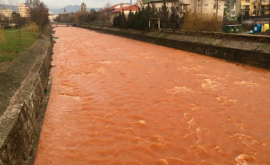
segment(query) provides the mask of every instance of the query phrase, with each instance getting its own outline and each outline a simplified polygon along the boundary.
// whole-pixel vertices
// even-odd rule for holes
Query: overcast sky
[[[120,3],[128,3],[131,1],[129,0],[39,0],[45,3],[50,9],[56,9],[63,8],[69,5],[80,5],[84,2],[87,6],[87,8],[99,8],[104,7],[104,5],[108,2],[110,2],[112,5]],[[26,1],[24,0],[0,0],[0,4],[9,4],[16,5],[19,3],[23,3]],[[138,1],[136,0],[132,0],[132,3],[136,3]]]
[[[84,2],[87,6],[87,8],[98,8],[102,7],[108,2],[110,2],[113,6],[113,4],[122,3],[129,3],[130,1],[131,0],[39,0],[42,1],[51,9],[55,9],[62,8],[69,5],[80,5]],[[138,0],[134,0],[131,2],[136,3],[134,2]],[[22,1],[24,0],[20,0]]]

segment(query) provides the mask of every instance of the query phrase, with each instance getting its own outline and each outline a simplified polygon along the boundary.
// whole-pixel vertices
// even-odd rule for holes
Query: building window
[[[250,0],[246,0],[246,3],[250,3]]]
[[[249,10],[249,5],[244,6],[245,8],[245,10]]]

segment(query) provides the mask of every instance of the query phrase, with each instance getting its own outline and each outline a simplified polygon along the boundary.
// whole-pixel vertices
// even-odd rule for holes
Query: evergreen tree
[[[147,16],[148,14],[150,18],[151,12],[151,7],[149,1],[147,5],[147,6],[145,10],[146,10]]]
[[[138,20],[138,11],[136,11],[134,15],[134,24],[133,28],[136,29],[137,28]]]
[[[142,9],[141,14],[140,27],[138,28],[143,29],[149,28],[148,27],[149,15],[148,15],[146,10],[143,8]]]
[[[141,17],[142,13],[140,9],[139,9],[137,13],[136,12],[136,17],[135,22],[136,20],[135,27],[137,29],[139,29],[141,24]]]
[[[120,25],[120,20],[121,14],[119,14],[119,15],[114,17],[113,21],[113,25],[117,27],[121,26]]]
[[[154,2],[151,6],[150,18],[157,18],[157,7],[156,9]]]
[[[128,28],[135,28],[135,16],[131,10],[130,11],[128,17],[128,22],[127,25],[128,23]]]
[[[175,29],[176,28],[178,27],[179,17],[176,13],[176,11],[175,7],[171,7],[171,13],[169,21],[170,22],[170,26]]]
[[[120,27],[125,28],[127,27],[127,23],[126,18],[123,10],[120,15]]]
[[[166,0],[163,0],[163,4],[159,12],[159,17],[163,26],[164,29],[167,25],[168,17],[169,17],[169,13],[168,8],[166,4]]]

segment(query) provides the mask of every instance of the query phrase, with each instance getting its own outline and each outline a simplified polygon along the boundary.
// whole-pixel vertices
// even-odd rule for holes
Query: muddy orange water
[[[51,94],[40,139],[35,165],[155,165],[177,165],[181,164],[208,165],[249,164],[270,165],[270,72],[250,67],[240,65],[192,53],[124,38],[73,27],[58,27],[54,36],[59,37],[54,47]]]

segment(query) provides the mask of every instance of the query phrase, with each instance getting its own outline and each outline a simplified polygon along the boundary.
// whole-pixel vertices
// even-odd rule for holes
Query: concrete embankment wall
[[[15,62],[14,66],[9,69],[0,75],[1,80],[0,87],[5,91],[1,91],[0,131],[0,165],[17,165],[26,164],[28,161],[30,153],[30,148],[37,133],[36,128],[38,124],[37,121],[41,112],[39,112],[47,84],[49,77],[49,72],[51,61],[52,49],[53,45],[51,33],[51,26],[47,25],[43,29],[34,45]]]
[[[133,30],[121,29],[104,27],[90,26],[80,26],[80,27],[101,32],[129,38],[143,41],[156,44],[174,48],[187,51],[223,59],[230,61],[241,63],[249,65],[263,68],[270,69],[270,36],[251,36],[247,35],[231,34],[199,32],[183,32],[185,31],[175,33],[171,32],[158,32],[144,33],[139,31]]]

